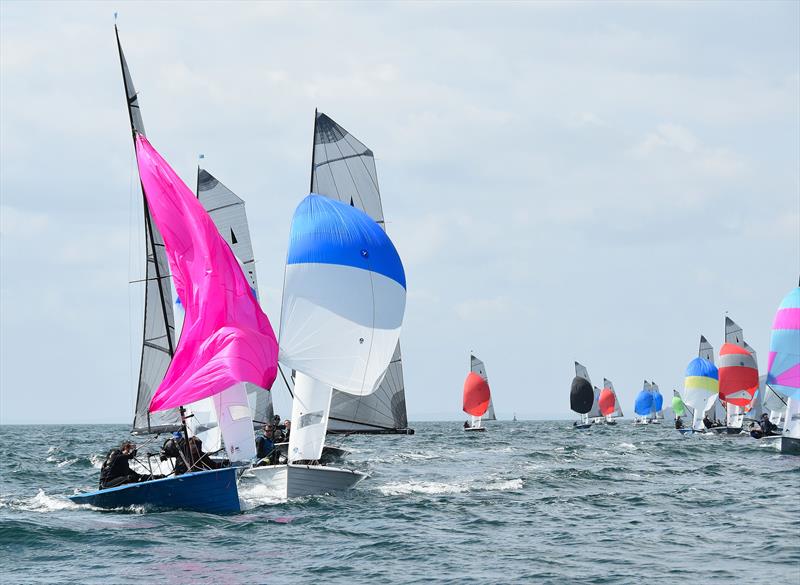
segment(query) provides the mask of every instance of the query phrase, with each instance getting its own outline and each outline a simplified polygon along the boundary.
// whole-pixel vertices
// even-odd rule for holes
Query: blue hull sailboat
[[[114,509],[142,506],[159,509],[178,509],[219,514],[240,513],[240,506],[236,484],[238,467],[228,467],[219,469],[187,473],[182,475],[125,485],[72,496],[69,498],[76,504],[89,505],[101,508]]]

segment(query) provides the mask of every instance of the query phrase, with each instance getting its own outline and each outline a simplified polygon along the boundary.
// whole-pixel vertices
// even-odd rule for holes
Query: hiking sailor
[[[122,442],[119,448],[112,449],[108,454],[102,466],[100,476],[100,489],[104,489],[118,486],[130,483],[136,483],[145,480],[149,476],[141,475],[129,468],[129,464],[130,460],[136,457],[137,452],[135,444],[127,440]]]

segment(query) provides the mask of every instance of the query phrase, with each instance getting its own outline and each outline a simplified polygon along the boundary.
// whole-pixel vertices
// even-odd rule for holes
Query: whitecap
[[[638,447],[631,443],[624,442],[619,445],[620,448],[630,450],[638,450]]]

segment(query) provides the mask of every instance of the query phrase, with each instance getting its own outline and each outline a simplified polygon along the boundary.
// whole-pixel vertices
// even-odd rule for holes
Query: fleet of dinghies
[[[143,332],[132,433],[157,440],[165,433],[186,446],[202,440],[201,452],[215,455],[202,466],[190,446],[172,457],[148,453],[136,460],[142,481],[70,496],[74,502],[105,508],[140,506],[225,513],[240,511],[238,488],[241,481],[257,481],[286,498],[325,493],[352,488],[366,477],[366,473],[326,463],[326,455],[345,453],[324,443],[328,433],[413,434],[407,419],[400,335],[406,305],[406,279],[402,261],[386,231],[373,151],[324,113],[315,111],[309,192],[298,204],[290,223],[278,336],[260,305],[254,254],[244,201],[210,172],[198,166],[194,193],[147,139],[138,98],[115,26],[122,78],[143,198],[145,254]],[[673,390],[671,408],[681,433],[745,435],[745,422],[782,425],[782,433],[751,433],[773,441],[782,452],[800,454],[800,286],[783,298],[773,324],[767,373],[759,377],[756,352],[744,340],[742,328],[727,316],[719,355],[702,335],[697,354],[686,367],[683,391]],[[576,360],[569,407],[581,418],[573,423],[575,430],[614,424],[625,415],[612,381],[604,377],[602,388],[592,385],[587,368]],[[485,363],[472,353],[463,391],[464,431],[486,432],[485,422],[496,420]],[[276,380],[292,396],[292,427],[288,443],[275,445],[278,456],[257,460],[254,430],[274,419],[271,391]],[[664,418],[664,399],[656,382],[645,380],[634,402],[635,425],[659,424]]]

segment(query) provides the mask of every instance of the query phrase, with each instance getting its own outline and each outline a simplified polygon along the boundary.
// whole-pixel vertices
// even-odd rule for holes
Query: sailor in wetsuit
[[[131,483],[135,483],[145,480],[149,476],[141,475],[130,469],[129,464],[130,460],[136,456],[136,445],[129,441],[123,441],[120,447],[111,450],[108,454],[102,466],[100,476],[100,489],[105,489]]]
[[[191,469],[191,471],[198,471],[219,468],[218,464],[211,460],[208,454],[203,452],[202,445],[202,441],[196,436],[190,437],[188,442],[189,448],[186,448],[187,443],[183,435],[179,432],[175,432],[172,437],[165,442],[162,448],[161,455],[162,461],[168,458],[175,458],[173,474],[178,475],[185,473]]]
[[[684,428],[683,422],[681,418],[681,416],[677,416],[675,420],[675,429],[679,430]]]
[[[769,420],[769,414],[764,413],[758,423],[760,427],[760,430],[751,429],[750,433],[753,438],[759,439],[768,436],[772,436],[776,434],[777,426]]]

